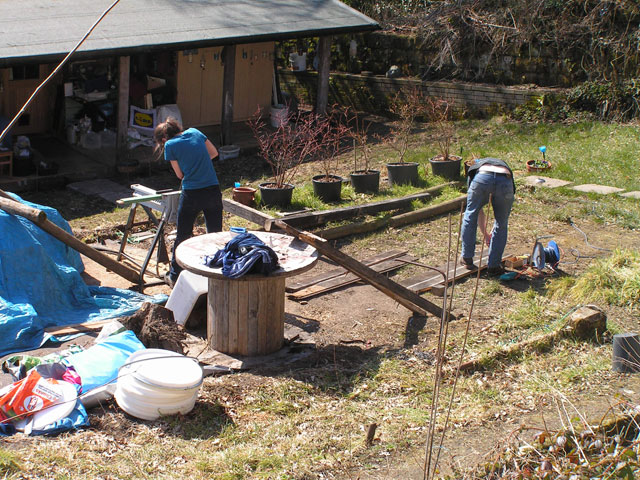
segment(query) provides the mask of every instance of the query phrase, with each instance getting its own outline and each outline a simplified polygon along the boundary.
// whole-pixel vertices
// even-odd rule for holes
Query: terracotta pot
[[[233,200],[247,206],[252,206],[254,202],[254,196],[257,189],[250,187],[235,187],[233,190]]]
[[[550,169],[552,164],[548,161],[544,161],[546,164],[546,166],[536,166],[536,161],[534,160],[528,160],[526,163],[526,167],[528,172],[542,172]]]

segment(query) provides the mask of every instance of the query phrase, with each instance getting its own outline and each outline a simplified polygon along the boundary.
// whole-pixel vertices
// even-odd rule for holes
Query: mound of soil
[[[130,316],[118,319],[127,329],[132,330],[141,342],[148,348],[156,348],[168,350],[184,354],[186,334],[176,323],[172,311],[162,306],[146,302],[136,313]]]

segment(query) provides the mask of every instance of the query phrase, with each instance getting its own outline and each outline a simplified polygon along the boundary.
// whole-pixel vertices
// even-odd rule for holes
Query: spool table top
[[[249,280],[266,277],[261,274],[248,274],[236,279],[232,279],[224,276],[221,268],[212,268],[204,265],[204,256],[213,255],[219,250],[224,248],[227,242],[237,235],[235,232],[225,231],[196,236],[184,241],[176,249],[176,261],[184,268],[193,273],[207,277],[237,281]],[[274,251],[278,255],[279,267],[267,277],[286,277],[298,274],[311,269],[320,257],[315,248],[291,236],[271,232],[251,231],[255,235]]]

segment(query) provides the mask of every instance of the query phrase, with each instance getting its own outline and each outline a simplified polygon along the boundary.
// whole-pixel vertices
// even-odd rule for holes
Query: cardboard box
[[[506,268],[520,268],[524,266],[527,261],[528,263],[529,255],[522,255],[520,256],[511,256],[504,259],[504,264]]]

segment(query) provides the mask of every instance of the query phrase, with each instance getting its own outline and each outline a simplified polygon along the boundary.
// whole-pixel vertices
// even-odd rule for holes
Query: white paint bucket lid
[[[41,430],[47,426],[66,417],[72,412],[75,407],[77,398],[77,391],[75,386],[69,382],[58,380],[56,385],[51,382],[49,386],[53,388],[61,394],[61,398],[48,407],[35,413],[32,417],[31,425],[31,429],[36,430]]]
[[[159,349],[147,349],[138,351],[131,355],[120,371],[119,377],[126,373],[132,375],[139,381],[153,386],[171,389],[182,389],[191,390],[201,385],[203,378],[203,371],[197,361],[172,351]]]

